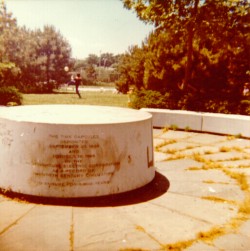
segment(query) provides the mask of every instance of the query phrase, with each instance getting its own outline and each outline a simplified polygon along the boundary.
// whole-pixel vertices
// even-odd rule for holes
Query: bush
[[[14,87],[0,87],[0,105],[7,105],[11,103],[13,104],[20,105],[22,102],[22,96],[20,92]]]
[[[209,95],[196,95],[189,93],[178,92],[166,93],[162,94],[161,92],[150,90],[143,90],[141,91],[136,91],[129,95],[130,102],[130,106],[135,109],[146,108],[157,108],[177,110],[185,110],[201,112],[221,113],[228,114],[235,114],[250,115],[250,100],[241,100],[240,97],[221,97]]]
[[[23,85],[19,86],[22,93],[26,93],[28,94],[32,93],[33,94],[46,94],[53,93],[53,91],[57,86],[56,82],[52,81],[48,82],[50,83],[44,82],[40,82],[27,85]]]
[[[115,82],[116,88],[120,94],[121,93],[125,94],[129,91],[129,87],[128,84],[123,84],[125,83],[119,82],[117,80],[116,84]]]
[[[144,107],[153,108],[165,108],[166,106],[166,100],[168,96],[168,94],[162,95],[160,92],[151,90],[143,90],[141,91],[136,91],[131,94],[130,95],[130,103],[132,108],[139,109]]]
[[[241,100],[239,108],[241,114],[248,115],[250,115],[250,100]]]

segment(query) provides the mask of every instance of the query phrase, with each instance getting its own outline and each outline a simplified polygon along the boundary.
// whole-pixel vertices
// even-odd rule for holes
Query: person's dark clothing
[[[80,83],[81,85],[81,79],[80,75],[77,75],[74,80],[75,80],[76,91],[76,95],[77,93],[80,99],[81,97],[78,87],[79,88]]]

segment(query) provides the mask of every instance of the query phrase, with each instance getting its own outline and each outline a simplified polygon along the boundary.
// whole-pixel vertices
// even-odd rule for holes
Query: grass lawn
[[[65,93],[43,94],[23,94],[23,100],[22,104],[25,105],[50,104],[75,104],[90,105],[111,106],[124,107],[128,107],[128,96],[123,94],[115,94],[111,92],[105,91],[107,92],[89,92],[85,91],[87,92],[81,92],[82,99],[78,98],[77,94],[73,93]]]

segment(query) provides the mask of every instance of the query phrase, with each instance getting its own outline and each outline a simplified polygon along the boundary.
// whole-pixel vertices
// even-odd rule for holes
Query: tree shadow
[[[1,194],[15,200],[20,200],[25,202],[32,203],[47,205],[62,206],[87,207],[112,207],[129,205],[136,204],[148,201],[156,198],[166,193],[169,188],[170,184],[168,179],[160,173],[156,172],[153,180],[148,184],[140,188],[130,191],[111,195],[94,197],[62,198],[48,197],[44,197],[29,195],[8,191],[4,191],[0,189]]]

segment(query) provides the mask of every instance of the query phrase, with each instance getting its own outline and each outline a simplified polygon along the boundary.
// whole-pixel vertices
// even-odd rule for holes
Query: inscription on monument
[[[1,123],[0,124],[0,144],[2,144],[4,146],[11,146],[11,145],[13,141],[13,137],[12,133],[13,134],[12,130],[8,129],[6,125],[7,124]]]
[[[44,143],[42,149],[46,148],[45,153],[43,158],[32,158],[32,164],[35,168],[31,179],[34,184],[59,187],[70,186],[84,186],[98,184],[109,184],[114,174],[120,167],[120,160],[115,157],[113,149],[106,149],[105,144],[106,146],[105,140],[100,139],[98,135],[71,135],[49,134],[48,143]]]

